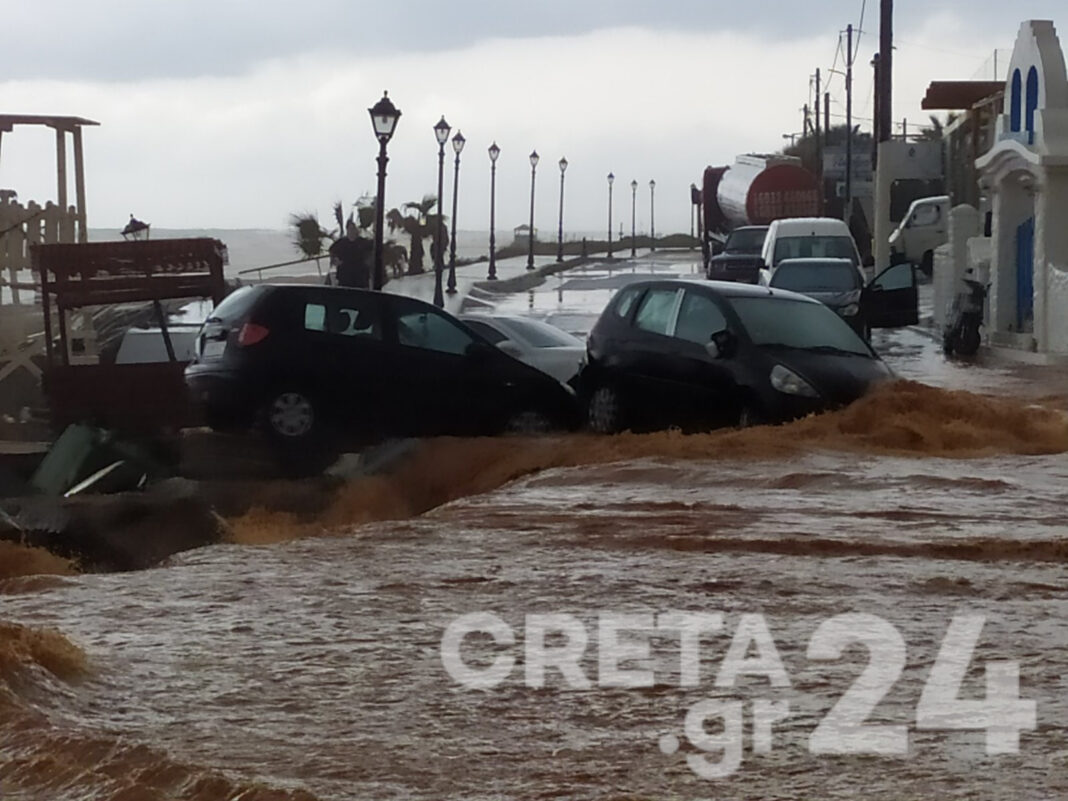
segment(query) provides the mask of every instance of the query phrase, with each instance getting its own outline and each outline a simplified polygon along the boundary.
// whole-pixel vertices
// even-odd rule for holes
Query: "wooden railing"
[[[72,206],[66,211],[50,202],[42,206],[32,201],[24,205],[5,195],[0,195],[0,302],[6,301],[13,304],[34,303],[39,294],[39,278],[33,274],[30,251],[32,246],[42,244],[73,243],[86,240],[85,232],[79,230],[76,209]]]

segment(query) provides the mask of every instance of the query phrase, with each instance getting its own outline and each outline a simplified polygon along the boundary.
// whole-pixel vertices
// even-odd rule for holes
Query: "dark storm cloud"
[[[259,61],[324,50],[350,52],[361,55],[459,48],[485,39],[580,34],[609,27],[637,26],[666,31],[735,31],[766,40],[771,48],[780,40],[825,34],[832,53],[837,33],[849,23],[859,24],[862,11],[865,34],[874,36],[878,28],[879,0],[696,0],[451,0],[259,0],[10,0],[4,14],[5,45],[0,80],[42,79],[119,81],[139,78],[178,78],[241,74]],[[1031,0],[1026,8],[1008,7],[994,0],[896,0],[895,27],[898,31],[940,12],[953,11],[978,29],[1004,28],[1008,44],[1023,17],[1055,19],[1064,12],[1064,0]]]
[[[15,9],[7,11],[5,29],[21,33],[6,38],[0,79],[127,80],[134,78],[186,77],[240,74],[256,61],[327,49],[361,53],[420,51],[461,47],[483,39],[578,34],[609,27],[636,25],[665,30],[734,29],[771,36],[796,35],[835,28],[847,4],[818,2],[799,13],[791,0],[749,3],[678,0],[656,3],[645,0],[540,0],[523,4],[509,0],[400,1],[266,0],[257,3],[228,0],[142,0],[136,3],[119,0],[17,0]]]

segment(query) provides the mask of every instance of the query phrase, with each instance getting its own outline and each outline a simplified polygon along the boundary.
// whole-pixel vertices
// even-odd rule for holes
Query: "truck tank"
[[[743,225],[765,225],[777,219],[792,217],[818,216],[820,212],[819,189],[817,177],[802,167],[799,158],[784,156],[743,155],[737,157],[734,164],[726,168],[705,168],[703,194],[706,230],[724,232]]]

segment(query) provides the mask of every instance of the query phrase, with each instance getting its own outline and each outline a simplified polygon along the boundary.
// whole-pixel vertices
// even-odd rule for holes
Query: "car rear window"
[[[649,291],[644,298],[635,318],[635,326],[643,330],[666,335],[672,322],[671,318],[673,313],[679,290],[673,289],[655,289]]]
[[[851,262],[819,262],[797,263],[783,262],[775,269],[770,282],[770,286],[803,293],[812,292],[847,292],[861,288],[861,280],[858,272]]]
[[[731,253],[752,254],[759,254],[763,246],[767,231],[766,229],[745,229],[732,232],[725,243],[724,250]]]
[[[225,297],[222,301],[212,312],[208,320],[215,322],[231,322],[239,320],[247,315],[263,295],[265,291],[263,287],[244,286],[235,290]]]
[[[774,264],[786,259],[803,258],[845,258],[857,263],[856,251],[852,238],[843,236],[831,236],[809,235],[808,236],[780,237],[775,240],[774,257]]]

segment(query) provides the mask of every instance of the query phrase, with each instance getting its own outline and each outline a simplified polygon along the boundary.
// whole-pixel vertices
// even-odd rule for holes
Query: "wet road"
[[[933,385],[889,387],[845,411],[781,427],[717,433],[432,442],[394,476],[354,482],[316,526],[260,514],[232,522],[238,543],[200,549],[141,573],[7,581],[0,590],[0,712],[0,785],[4,799],[306,798],[453,799],[1054,799],[1068,797],[1068,557],[1063,512],[1068,465],[1063,375],[1005,362],[947,363],[926,332],[881,333],[875,344],[900,375]],[[579,323],[627,272],[556,278],[534,292],[506,299],[500,308]],[[428,496],[449,501],[418,516]],[[657,272],[680,268],[665,257]]]

